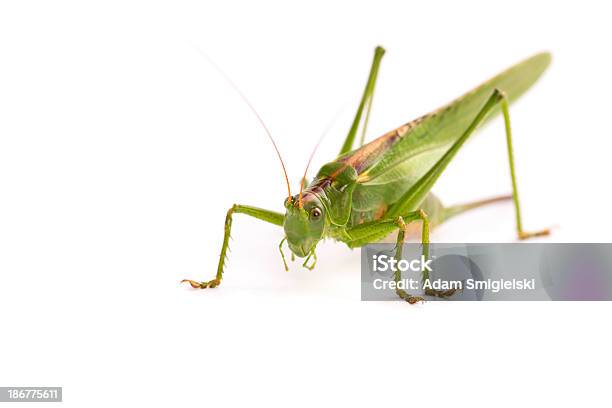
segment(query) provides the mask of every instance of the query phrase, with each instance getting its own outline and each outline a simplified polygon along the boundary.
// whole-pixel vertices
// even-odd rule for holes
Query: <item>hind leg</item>
[[[360,141],[360,145],[363,145],[371,108],[375,86],[380,64],[385,51],[382,47],[378,46],[375,50],[375,53],[370,72],[367,83],[354,120],[347,136],[339,153],[341,155],[352,150],[357,133],[362,122],[362,118],[364,109],[366,113],[363,120],[362,131]]]

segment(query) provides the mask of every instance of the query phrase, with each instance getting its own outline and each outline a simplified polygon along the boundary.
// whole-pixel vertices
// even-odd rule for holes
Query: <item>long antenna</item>
[[[287,171],[280,152],[267,126],[257,111],[244,94],[222,69],[212,60],[213,59],[195,45],[190,44],[224,77],[224,79],[228,82],[250,109],[264,129],[274,148],[281,163],[288,191],[288,199],[290,204],[292,200],[292,196]]]
[[[303,193],[303,189],[305,185],[306,175],[315,153],[322,140],[322,137],[321,137],[312,152],[310,156],[305,170],[303,176],[301,180],[299,196],[298,203],[299,208],[303,208],[302,197]]]
[[[298,200],[298,204],[299,208],[303,208],[302,198],[303,194],[303,189],[304,189],[307,172],[309,168],[313,158],[319,146],[337,119],[342,110],[344,110],[344,106],[330,121],[322,134],[316,144],[310,156],[305,170],[303,176],[301,180],[299,196]]]

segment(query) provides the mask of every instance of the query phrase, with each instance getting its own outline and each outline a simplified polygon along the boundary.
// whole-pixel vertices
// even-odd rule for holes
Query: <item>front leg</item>
[[[224,230],[224,237],[216,275],[213,280],[200,282],[187,279],[182,280],[181,283],[186,282],[190,284],[194,288],[204,289],[207,288],[214,288],[220,285],[222,278],[227,257],[232,221],[232,217],[234,213],[242,213],[253,217],[279,226],[283,226],[284,217],[282,214],[275,212],[250,206],[234,204],[228,211],[226,216]]]

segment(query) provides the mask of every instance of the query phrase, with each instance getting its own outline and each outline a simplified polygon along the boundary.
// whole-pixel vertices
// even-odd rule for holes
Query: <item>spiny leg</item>
[[[228,210],[225,221],[224,231],[224,237],[219,261],[217,271],[215,278],[209,281],[204,281],[200,282],[187,279],[182,280],[181,283],[186,282],[190,284],[194,288],[204,289],[207,288],[214,288],[220,285],[221,282],[228,250],[232,221],[232,215],[235,213],[242,213],[253,217],[279,226],[283,225],[284,216],[282,214],[267,210],[255,207],[235,204]]]
[[[508,156],[511,178],[513,194],[513,200],[515,209],[516,223],[518,238],[522,240],[534,237],[549,235],[551,229],[545,229],[537,231],[531,232],[524,231],[522,227],[521,212],[516,179],[514,163],[514,158],[512,140],[512,136],[509,113],[509,104],[506,95],[500,90],[501,96],[500,104],[504,119]]]
[[[361,224],[346,230],[347,236],[351,238],[346,241],[350,248],[360,247],[369,243],[378,241],[394,231],[398,230],[395,258],[398,262],[401,261],[403,245],[405,238],[408,224],[414,221],[423,220],[422,231],[423,257],[429,258],[429,224],[427,216],[423,210],[416,211],[408,212],[404,215],[377,221],[373,221]],[[422,301],[423,297],[411,295],[402,289],[396,289],[396,292],[400,298],[412,304]],[[401,271],[397,270],[394,275],[394,281],[399,282],[401,278]]]
[[[512,150],[512,142],[507,101],[504,94],[500,90],[495,89],[485,103],[474,119],[463,133],[427,173],[420,178],[395,204],[391,206],[386,217],[395,217],[408,212],[412,210],[416,207],[424,200],[436,181],[469,137],[483,121],[491,111],[500,102],[506,125],[506,132],[513,190],[513,198],[515,209],[517,224],[517,231],[519,239],[524,239],[536,236],[540,236],[550,234],[548,229],[531,233],[523,231],[522,227],[519,202],[516,185],[516,178],[514,174],[514,162]]]
[[[500,96],[500,105],[504,119],[508,158],[510,171],[512,190],[512,194],[472,202],[459,205],[455,205],[444,209],[443,219],[446,219],[472,209],[482,206],[507,200],[512,200],[515,209],[517,236],[521,240],[539,236],[544,236],[550,233],[549,229],[532,232],[527,232],[523,230],[522,224],[520,204],[517,185],[514,162],[514,157],[509,112],[509,106],[506,95],[502,91],[498,91]]]
[[[430,240],[429,236],[430,232],[430,223],[429,218],[423,209],[421,209],[407,215],[408,219],[420,220],[422,224],[422,232],[421,241],[423,248],[422,252],[424,259],[429,260],[429,248]],[[407,226],[400,215],[398,218],[398,226],[400,227],[398,235],[398,246],[396,250],[396,259],[398,263],[401,258],[401,251],[403,242],[404,242]],[[443,298],[452,296],[456,291],[456,289],[444,290],[444,291],[427,288],[423,292],[428,296],[433,296]],[[424,269],[422,272],[422,282],[424,283],[430,279],[430,275],[428,270]],[[398,270],[396,273],[396,281],[399,281],[401,272]],[[404,299],[404,295],[396,291],[401,298]],[[417,300],[422,300],[424,299],[414,296],[411,298],[420,298]]]
[[[379,46],[375,50],[375,54],[366,86],[352,125],[340,151],[339,156],[352,150],[355,138],[360,125],[364,109],[366,109],[366,114],[363,123],[362,132],[360,140],[360,145],[363,145],[373,99],[374,91],[381,60],[386,50]]]
[[[423,209],[421,209],[411,214],[408,214],[408,217],[412,216],[412,217],[416,216],[416,220],[420,220],[422,224],[422,234],[421,241],[423,248],[422,254],[423,254],[425,260],[429,260],[429,250],[430,238],[429,238],[431,226],[429,217]],[[426,296],[433,296],[441,298],[446,298],[452,296],[456,291],[456,289],[440,290],[433,289],[428,287],[423,290]],[[422,282],[423,284],[430,279],[430,272],[425,268],[422,272]],[[407,227],[400,216],[399,220],[405,225],[400,227],[400,234],[405,234]],[[399,262],[401,258],[401,251],[396,258]],[[399,233],[398,235],[398,243],[399,241]]]
[[[402,216],[399,216],[396,221],[398,228],[398,234],[396,244],[396,250],[395,259],[398,263],[402,258],[403,243],[404,244],[407,226]],[[411,304],[414,304],[420,301],[424,301],[423,297],[411,295],[404,290],[405,289],[396,288],[396,294],[402,299]],[[423,223],[422,234],[423,255],[428,259],[429,247],[429,230],[425,223]],[[394,274],[394,279],[396,283],[401,282],[401,271],[398,267]],[[424,215],[421,209],[419,216]],[[425,215],[422,219],[426,219]]]

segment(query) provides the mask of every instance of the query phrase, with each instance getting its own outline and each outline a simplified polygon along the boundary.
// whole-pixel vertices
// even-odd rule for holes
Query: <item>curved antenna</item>
[[[301,180],[299,196],[298,200],[298,204],[299,208],[303,208],[302,198],[303,194],[303,189],[305,185],[306,175],[311,163],[315,153],[319,146],[322,140],[324,135],[323,135],[319,140],[315,146],[310,156],[305,170],[303,176]]]
[[[288,199],[290,204],[292,202],[292,198],[288,176],[286,168],[280,152],[268,128],[259,114],[244,94],[223,70],[214,62],[210,56],[203,52],[200,48],[193,44],[190,44],[197,50],[224,78],[232,87],[246,104],[264,129],[276,152],[281,164],[285,179],[288,191]]]
[[[344,109],[347,106],[344,106],[330,121],[326,127],[323,133],[317,142],[310,156],[305,170],[303,176],[301,180],[299,196],[298,200],[298,204],[299,208],[303,208],[302,198],[303,196],[303,190],[305,185],[306,175],[316,151],[323,140]]]

